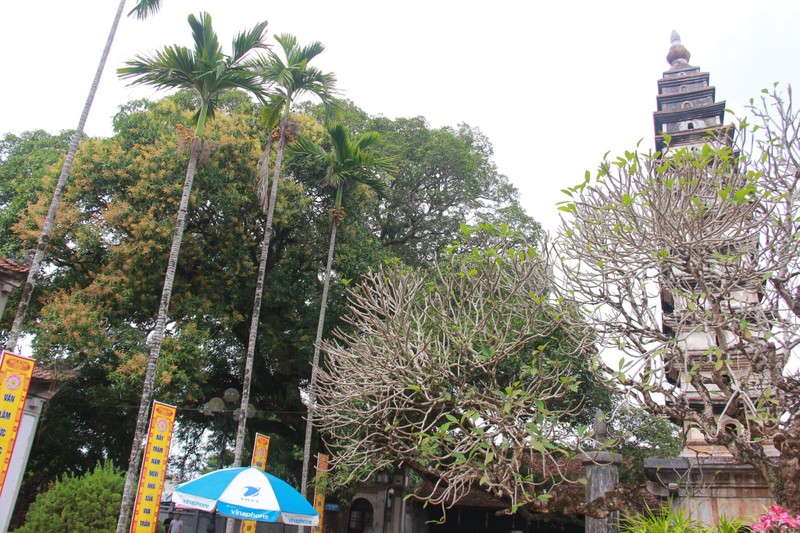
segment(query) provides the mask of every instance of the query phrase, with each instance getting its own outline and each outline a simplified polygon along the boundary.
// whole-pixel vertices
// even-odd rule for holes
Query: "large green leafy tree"
[[[463,222],[476,223],[481,222],[498,223],[503,222],[530,235],[534,235],[539,226],[519,207],[517,190],[497,169],[491,159],[493,151],[490,141],[476,128],[463,124],[455,128],[429,128],[422,117],[392,120],[380,118],[370,121],[368,128],[381,134],[385,141],[384,146],[393,146],[400,150],[397,177],[390,184],[385,203],[375,214],[375,222],[379,229],[381,241],[399,256],[412,263],[433,259],[438,252],[447,246]],[[414,248],[431,251],[419,258],[406,255],[405,251]]]
[[[193,90],[199,98],[199,109],[195,118],[196,126],[191,141],[191,148],[168,261],[155,328],[150,339],[150,350],[133,441],[117,531],[121,533],[127,528],[141,457],[141,445],[146,430],[159,356],[167,322],[167,316],[195,171],[201,152],[206,121],[214,117],[217,99],[224,90],[244,89],[260,97],[262,91],[256,75],[246,64],[247,56],[256,49],[265,48],[266,22],[260,22],[250,30],[239,34],[234,38],[230,55],[225,55],[213,29],[210,14],[204,13],[197,17],[190,15],[188,20],[192,29],[194,50],[177,45],[169,46],[149,57],[139,56],[118,71],[121,78],[133,79],[132,83],[151,85],[159,89],[174,88],[188,88]]]
[[[75,161],[71,183],[58,216],[48,254],[48,268],[38,287],[41,296],[32,300],[30,328],[35,356],[60,369],[83,364],[78,379],[62,389],[43,415],[25,483],[26,494],[35,495],[64,471],[82,474],[103,456],[125,465],[148,358],[147,338],[155,326],[165,259],[169,255],[174,212],[183,188],[172,177],[185,170],[187,138],[175,132],[177,125],[188,124],[199,103],[196,94],[186,90],[157,102],[135,101],[124,105],[114,121],[115,135],[107,139],[86,139]],[[179,406],[182,451],[170,468],[177,476],[203,461],[193,436],[211,424],[197,409],[210,397],[241,383],[240,366],[250,332],[250,318],[265,221],[252,181],[266,135],[256,107],[242,92],[228,92],[219,97],[214,124],[206,130],[207,152],[194,181],[169,314],[170,327],[161,349],[156,375],[157,398]],[[335,189],[324,181],[325,167],[288,161],[275,209],[253,371],[251,401],[259,411],[248,427],[273,437],[270,465],[284,477],[300,479],[300,467],[293,453],[301,447],[306,409],[299,392],[308,382],[321,289],[320,268],[325,262]],[[0,163],[0,248],[20,251],[35,243],[53,185],[46,170],[60,165],[66,138],[37,132],[4,138]],[[335,272],[329,292],[325,331],[339,323],[345,300],[344,280],[359,281],[363,273],[395,254],[411,257],[435,256],[436,248],[423,248],[419,242],[388,247],[379,240],[374,213],[381,208],[367,187],[346,188],[340,201],[348,216],[336,235]],[[293,115],[300,132],[325,145],[325,130],[311,115]],[[370,151],[381,156],[406,151],[383,137]],[[462,206],[472,201],[465,197],[453,200]],[[353,107],[348,113],[369,117]],[[410,179],[398,171],[394,180]],[[410,163],[397,160],[398,168]]]
[[[396,158],[397,166],[394,179],[387,185],[383,202],[373,205],[369,215],[371,225],[385,247],[408,264],[415,265],[431,262],[449,245],[462,223],[504,223],[532,237],[539,231],[539,225],[520,207],[518,191],[498,169],[492,160],[493,148],[489,139],[477,128],[462,124],[457,127],[431,128],[423,117],[390,119],[382,116],[370,116],[350,104],[343,111],[340,120],[352,132],[376,131],[383,140],[375,149],[376,156]],[[318,117],[319,111],[311,109]]]
[[[6,349],[14,351],[25,320],[32,295],[35,288],[48,243],[52,234],[54,221],[69,178],[74,159],[83,136],[84,128],[104,70],[122,14],[126,0],[120,0],[115,16],[100,59],[86,100],[80,116],[77,128],[71,136],[66,155],[55,187],[47,214],[42,224],[41,230],[34,254],[31,260],[30,270],[22,291],[14,321],[6,340]],[[161,5],[161,0],[140,0],[129,14],[135,14],[138,18],[143,19],[159,10]]]
[[[319,365],[319,354],[325,320],[337,231],[338,226],[344,219],[345,213],[342,207],[342,197],[344,190],[360,184],[365,185],[380,193],[387,182],[388,174],[394,170],[391,160],[377,158],[365,150],[379,141],[379,134],[372,132],[363,134],[355,142],[351,141],[345,127],[338,123],[326,128],[331,142],[331,149],[329,153],[323,148],[306,137],[299,138],[291,148],[291,156],[309,161],[325,168],[325,182],[336,190],[334,204],[330,214],[330,233],[328,241],[328,254],[323,280],[323,286],[312,361],[311,377],[308,388],[310,409],[305,431],[301,493],[306,494],[311,453],[311,444],[313,428],[313,405],[315,401],[315,392],[316,378]]]
[[[337,107],[334,95],[335,77],[308,64],[324,50],[324,46],[316,41],[304,47],[299,46],[295,37],[288,34],[276,36],[283,55],[273,50],[258,62],[257,68],[265,81],[271,88],[268,104],[262,113],[267,130],[267,144],[260,160],[258,187],[261,208],[266,212],[266,221],[261,246],[261,255],[254,298],[242,381],[241,412],[246,413],[249,403],[255,352],[265,279],[273,228],[273,220],[282,168],[282,162],[287,139],[287,128],[292,105],[296,98],[305,94],[314,95],[320,100],[326,113],[330,113]],[[240,466],[244,450],[246,417],[241,417],[237,429],[234,459],[234,466]],[[278,142],[272,184],[268,186],[270,154],[273,126],[278,123]]]
[[[50,259],[54,267],[42,286],[45,296],[36,309],[34,348],[37,357],[61,368],[84,364],[77,381],[66,386],[47,410],[33,452],[27,486],[32,495],[65,469],[82,473],[99,458],[108,457],[123,465],[127,457],[146,361],[146,338],[153,327],[164,260],[169,252],[170,216],[181,193],[180,186],[169,179],[184,163],[177,156],[185,139],[174,134],[175,125],[188,122],[193,96],[187,92],[155,104],[137,102],[129,105],[116,117],[117,136],[107,140],[87,140],[76,163],[74,185],[60,214]],[[197,405],[230,386],[238,386],[237,369],[248,331],[242,318],[251,303],[254,268],[262,224],[250,181],[240,178],[254,174],[258,150],[258,122],[254,105],[231,93],[219,101],[221,112],[206,137],[215,147],[195,180],[179,269],[170,309],[170,333],[163,344],[155,379],[159,399],[180,406],[181,427],[193,429],[210,423],[196,411]],[[303,264],[295,251],[284,252],[287,242],[296,240],[306,227],[297,210],[285,209],[278,224],[277,257],[286,256],[295,277],[281,272],[278,292],[271,286],[272,294],[285,294],[269,304],[275,321],[263,330],[296,331],[299,318],[289,295],[304,292]],[[282,336],[275,351],[286,360],[282,369],[260,366],[258,375],[262,384],[254,401],[262,410],[299,410],[274,408],[289,404],[286,381],[298,382],[301,364],[292,362],[293,351]],[[26,217],[9,229],[17,238],[32,233],[43,205],[33,204]],[[287,432],[280,420],[257,419],[258,430],[276,435]],[[285,189],[289,204],[303,205],[296,186]],[[10,182],[24,187],[28,181],[19,176]],[[20,159],[12,153],[8,162]]]

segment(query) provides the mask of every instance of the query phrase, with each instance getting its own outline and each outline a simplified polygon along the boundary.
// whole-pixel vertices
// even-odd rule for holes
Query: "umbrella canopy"
[[[306,526],[316,526],[319,522],[319,515],[310,503],[297,491],[286,482],[254,467],[240,467],[215,471],[178,486],[172,496],[172,500],[178,507],[193,508],[211,512],[216,510],[222,515],[240,519],[267,522],[280,522],[293,525]]]

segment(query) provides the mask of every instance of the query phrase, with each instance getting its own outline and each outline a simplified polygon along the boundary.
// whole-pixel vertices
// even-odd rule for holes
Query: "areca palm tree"
[[[92,83],[75,131],[71,137],[66,157],[56,184],[51,201],[32,260],[26,281],[21,294],[16,314],[6,342],[6,349],[10,351],[16,351],[16,347],[28,309],[31,298],[52,232],[55,219],[72,167],[79,145],[83,136],[84,128],[103,73],[124,8],[126,0],[120,0]],[[161,0],[139,0],[129,15],[135,15],[138,19],[143,19],[159,10],[161,6]]]
[[[255,349],[269,248],[272,232],[273,218],[282,167],[282,162],[287,140],[287,129],[292,103],[301,95],[311,95],[317,97],[322,103],[328,115],[336,113],[337,103],[335,96],[335,75],[324,72],[308,64],[325,49],[318,41],[303,47],[299,46],[295,37],[286,33],[275,37],[280,46],[282,54],[272,49],[255,64],[265,82],[272,88],[264,114],[264,121],[268,131],[266,146],[259,163],[258,186],[260,205],[266,216],[265,226],[261,246],[260,258],[243,377],[241,401],[241,412],[246,414],[249,402]],[[246,416],[241,416],[238,424],[233,466],[240,466],[242,461],[246,421]],[[271,147],[273,140],[272,132],[276,125],[278,142],[272,182],[269,186],[269,163]]]
[[[187,209],[196,167],[201,152],[206,122],[214,118],[217,99],[222,92],[235,89],[243,89],[259,97],[263,96],[259,76],[250,69],[248,57],[256,49],[265,49],[266,21],[258,23],[250,30],[238,34],[234,37],[230,56],[223,52],[209,14],[201,13],[199,17],[189,15],[188,20],[192,30],[194,49],[174,45],[166,47],[151,56],[138,56],[118,70],[119,77],[132,80],[131,84],[151,85],[157,89],[191,89],[200,98],[200,106],[194,118],[196,124],[172,241],[155,327],[150,338],[150,348],[117,529],[117,533],[123,533],[127,527],[141,456],[141,445],[146,431],[158,360],[167,322],[167,315],[184,228]]]
[[[304,444],[304,457],[300,491],[305,494],[307,489],[310,458],[310,451],[313,429],[313,410],[320,350],[333,262],[337,229],[345,216],[342,206],[342,196],[345,188],[357,184],[363,184],[382,194],[386,176],[394,170],[392,159],[376,157],[364,151],[379,140],[379,134],[375,132],[368,132],[352,142],[344,126],[336,124],[327,128],[332,147],[331,152],[327,153],[322,147],[303,137],[297,139],[290,149],[290,157],[305,159],[326,168],[325,182],[336,189],[333,209],[329,212],[331,216],[328,255],[323,280],[323,287],[313,355],[311,377],[308,389],[308,403],[309,407]]]

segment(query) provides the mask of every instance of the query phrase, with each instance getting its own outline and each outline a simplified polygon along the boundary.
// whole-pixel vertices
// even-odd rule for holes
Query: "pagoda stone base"
[[[774,504],[766,482],[751,466],[738,464],[730,457],[680,457],[676,458],[649,458],[645,460],[645,470],[649,480],[648,489],[655,495],[670,499],[673,507],[684,510],[688,515],[709,525],[717,525],[721,518],[748,520],[763,513],[766,507]]]

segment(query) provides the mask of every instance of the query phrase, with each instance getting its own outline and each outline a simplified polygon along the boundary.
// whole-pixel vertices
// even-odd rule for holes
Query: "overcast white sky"
[[[377,0],[293,0],[278,2],[250,0],[164,0],[162,11],[144,22],[125,17],[122,22],[86,128],[89,135],[108,136],[117,106],[137,97],[160,98],[153,90],[128,88],[116,78],[115,69],[135,54],[150,52],[169,43],[191,44],[187,14],[208,11],[226,49],[234,33],[267,19],[269,33],[294,33],[302,43],[319,39],[327,48],[314,64],[336,73],[342,93],[367,112],[392,117],[424,116],[434,128],[466,122],[481,129],[494,143],[496,165],[520,188],[524,207],[549,230],[556,228],[558,217],[554,204],[563,199],[559,190],[580,181],[585,170],[593,169],[607,150],[617,153],[633,148],[640,138],[645,149],[653,147],[653,114],[658,80],[665,69],[671,29],[676,29],[692,54],[691,63],[710,73],[719,99],[738,111],[764,87],[776,81],[797,85],[800,80],[800,3],[795,0],[751,1],[603,1],[567,2],[439,0],[393,2]],[[0,95],[0,134],[41,128],[51,132],[75,128],[117,4],[115,0],[29,0],[0,3],[0,47],[5,53]]]

